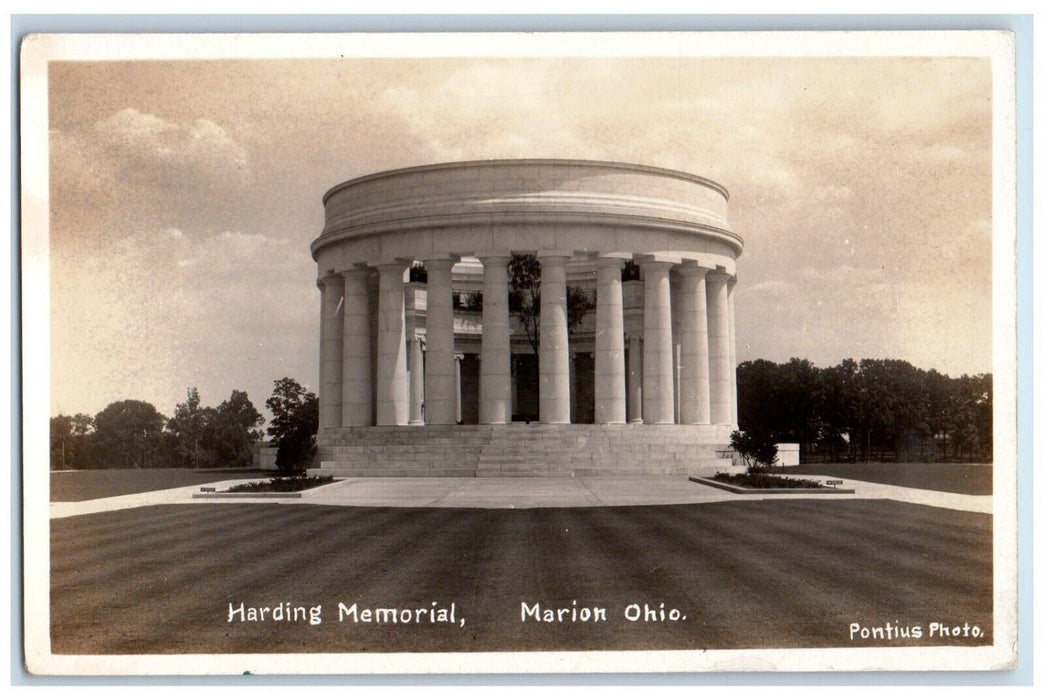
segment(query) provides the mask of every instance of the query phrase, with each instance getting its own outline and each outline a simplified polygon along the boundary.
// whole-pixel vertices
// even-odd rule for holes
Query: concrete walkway
[[[77,502],[50,503],[51,519],[155,505],[226,503],[263,503],[310,504],[331,506],[485,508],[587,507],[682,504],[743,500],[764,500],[806,498],[844,499],[888,499],[928,506],[992,514],[993,496],[975,496],[894,486],[846,479],[843,486],[856,489],[854,494],[771,494],[759,495],[737,494],[689,481],[686,476],[646,476],[642,477],[409,478],[381,477],[351,478],[304,492],[300,498],[241,499],[235,498],[193,499],[192,494],[201,492],[198,485]],[[250,481],[242,479],[206,484],[220,491],[234,484]],[[824,480],[831,477],[802,476],[808,478]]]

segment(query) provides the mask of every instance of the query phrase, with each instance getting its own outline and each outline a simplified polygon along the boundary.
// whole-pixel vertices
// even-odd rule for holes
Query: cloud
[[[248,154],[229,134],[224,128],[210,120],[199,118],[188,124],[178,124],[133,108],[126,108],[93,125],[102,147],[122,163],[181,169],[198,175],[250,177]]]
[[[81,243],[102,244],[91,236],[134,235],[137,231],[176,227],[213,232],[239,225],[248,200],[243,195],[254,183],[248,152],[226,129],[214,121],[198,118],[181,123],[132,108],[124,108],[90,123],[50,130],[51,168],[52,241],[60,246],[72,236]]]

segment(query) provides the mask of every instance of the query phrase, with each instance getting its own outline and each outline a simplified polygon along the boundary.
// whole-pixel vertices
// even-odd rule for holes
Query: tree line
[[[885,359],[844,360],[836,366],[820,368],[805,360],[795,358],[781,365],[764,359],[740,363],[737,369],[739,429],[778,442],[801,443],[802,460],[818,458],[828,461],[976,461],[992,459],[992,374],[951,377],[932,370],[922,370],[905,361]]]
[[[190,387],[184,402],[177,405],[171,418],[164,416],[151,403],[130,399],[113,402],[97,414],[58,415],[50,419],[50,469],[243,468],[252,466],[254,445],[266,435],[261,428],[265,421],[244,391],[233,390],[229,398],[215,407],[202,406],[197,388]],[[273,394],[265,403],[274,416],[266,432],[278,449],[276,462],[282,471],[293,472],[307,467],[314,453],[318,419],[318,398],[293,379],[283,378],[275,382]]]

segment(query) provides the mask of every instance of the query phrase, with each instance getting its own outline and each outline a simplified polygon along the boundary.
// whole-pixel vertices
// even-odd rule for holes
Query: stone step
[[[319,440],[320,468],[311,472],[344,476],[431,476],[622,475],[711,473],[731,465],[731,461],[720,457],[721,444],[708,444],[709,436],[718,434],[705,427],[620,425],[615,426],[515,424],[496,426],[425,426],[324,429]]]

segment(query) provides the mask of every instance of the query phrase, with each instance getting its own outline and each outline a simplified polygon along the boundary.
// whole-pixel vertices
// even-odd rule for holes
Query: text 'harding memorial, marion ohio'
[[[439,164],[376,173],[340,184],[325,194],[325,228],[312,245],[321,297],[318,473],[335,475],[458,476],[709,474],[730,462],[721,455],[737,425],[733,291],[743,239],[729,229],[726,188],[698,175],[646,166],[575,160],[498,160]],[[521,318],[510,270],[522,255],[539,264],[529,324]],[[576,296],[585,301],[577,315],[567,301]]]

